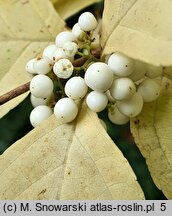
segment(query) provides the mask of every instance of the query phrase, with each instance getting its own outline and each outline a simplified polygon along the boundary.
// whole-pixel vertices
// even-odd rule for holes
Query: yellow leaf
[[[144,105],[144,109],[139,117],[136,118],[131,121],[131,130],[135,139],[136,143],[143,155],[146,159],[150,172],[156,184],[160,190],[162,190],[168,199],[172,199],[172,139],[172,135],[171,131],[172,125],[172,83],[169,79],[164,79],[162,84],[163,86],[162,94],[156,102],[152,103],[148,103]]]
[[[133,5],[136,1],[137,0],[115,0],[109,1],[110,0],[105,0],[104,7],[102,22],[102,27],[101,42],[103,46],[104,46],[109,37],[113,31],[119,24],[122,19]],[[113,3],[111,2],[113,1]]]
[[[71,0],[73,1],[69,0],[52,0],[53,3],[56,9],[60,15],[63,19],[66,19],[78,12],[84,8],[87,7],[92,4],[98,2],[102,1],[100,0]]]
[[[152,0],[148,1],[144,0],[114,0],[112,5],[112,1],[106,0],[102,24],[102,40],[101,42],[104,47],[104,53],[107,54],[115,51],[119,51],[135,59],[155,65],[163,65],[164,74],[171,76],[172,69],[172,56],[171,52],[172,48],[172,29],[168,27],[172,25],[172,2],[169,0]],[[161,96],[157,102],[145,104],[142,113],[136,118],[131,120],[131,129],[137,144],[145,158],[152,176],[158,188],[162,190],[166,196],[170,199],[172,198],[172,152],[171,143],[172,139],[171,132],[172,125],[171,110],[172,103],[171,105],[172,86],[171,81],[165,79],[163,82],[163,91]]]
[[[84,105],[77,119],[74,123],[66,124],[62,124],[53,116],[16,143],[0,157],[0,199],[79,199],[144,199],[143,193],[130,166],[122,154],[109,137],[99,121],[96,114],[87,109]]]
[[[0,1],[0,44],[1,48],[0,57],[0,94],[6,93],[8,91],[30,80],[31,78],[25,71],[25,65],[28,60],[32,58],[37,54],[41,52],[44,47],[54,40],[56,34],[64,29],[65,23],[56,12],[50,2],[46,0],[36,0],[23,1],[25,0],[18,1],[10,0]],[[16,98],[5,104],[0,107],[0,117],[7,113],[10,109],[14,108],[17,104],[21,102],[27,94],[21,96]]]
[[[128,0],[112,0],[114,1],[106,0],[103,20],[102,33],[102,45],[104,45],[104,54],[110,53],[115,51],[119,51],[133,58],[155,65],[160,66],[158,65],[168,66],[172,65],[172,57],[171,53],[172,47],[172,28],[169,27],[172,26],[172,1],[170,0]]]

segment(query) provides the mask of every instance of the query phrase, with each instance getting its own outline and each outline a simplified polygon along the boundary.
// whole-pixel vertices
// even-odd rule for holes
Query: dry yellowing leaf
[[[23,0],[19,1],[10,0],[0,1],[0,44],[1,48],[0,57],[0,94],[6,93],[8,91],[30,80],[31,78],[25,71],[25,65],[27,61],[42,51],[44,47],[54,40],[56,34],[64,29],[65,23],[56,12],[50,2],[46,0],[31,0],[27,1]],[[0,107],[0,117],[7,113],[11,109],[15,107],[19,103],[20,103],[27,94],[25,94],[5,104]]]
[[[172,139],[172,99],[171,101],[172,95],[172,82],[164,78],[163,83],[163,89],[161,95],[156,102],[152,103],[148,103],[144,105],[144,108],[140,116],[131,121],[131,130],[135,139],[135,141],[143,155],[146,159],[150,172],[158,188],[164,192],[168,199],[172,199]]]
[[[105,47],[104,49],[104,53],[110,53],[115,51],[119,51],[133,58],[155,65],[159,65],[168,66],[172,65],[172,57],[171,53],[172,47],[172,28],[169,27],[172,26],[172,1],[170,0],[128,0],[106,0],[103,20],[102,33],[102,43]]]
[[[0,199],[88,199],[144,199],[143,193],[130,166],[122,154],[109,137],[99,121],[96,114],[87,109],[84,105],[76,121],[70,124],[62,124],[53,116],[41,125],[17,142],[0,157]]]
[[[102,22],[102,28],[101,41],[103,47],[115,28],[117,27],[122,19],[127,13],[136,1],[137,0],[105,0],[104,4],[104,8]]]

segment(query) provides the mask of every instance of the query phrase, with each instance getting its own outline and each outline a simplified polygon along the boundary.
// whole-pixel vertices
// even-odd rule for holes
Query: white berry
[[[92,89],[98,91],[103,92],[107,91],[110,87],[113,81],[113,74],[111,70],[110,69],[107,64],[100,62],[96,62],[89,66],[87,70],[86,71],[85,76],[84,78],[87,85]]]
[[[108,99],[106,95],[104,93],[96,91],[94,91],[90,92],[87,96],[86,101],[87,105],[91,110],[95,112],[99,112],[105,109],[107,105],[108,101]]]
[[[30,97],[30,98],[32,106],[35,107],[42,105],[46,105],[47,104],[47,100],[49,99],[45,98],[39,98],[35,97],[32,93]]]
[[[46,98],[50,96],[52,94],[54,85],[53,84],[52,80],[47,76],[45,75],[36,75],[36,76],[32,78],[30,85],[30,90],[32,94],[36,97],[41,98]]]
[[[136,92],[136,88],[134,83],[131,79],[127,78],[119,78],[114,80],[110,89],[110,92],[113,98],[117,100],[122,100],[131,98],[135,93]]]
[[[68,123],[74,120],[76,117],[78,113],[78,108],[76,103],[70,98],[63,98],[59,100],[56,104],[54,108],[54,113],[57,118],[58,119],[62,121],[64,123]]]
[[[32,58],[34,59],[29,60],[26,65],[25,68],[26,71],[31,74],[36,74],[36,73],[33,66],[34,66],[34,62],[36,61],[36,58]]]
[[[116,105],[112,106],[109,110],[108,108],[108,117],[111,122],[118,125],[122,125],[127,123],[128,121],[129,123],[130,118],[127,116],[121,113],[118,109]]]
[[[76,41],[76,37],[75,36],[72,32],[68,31],[64,31],[64,32],[59,33],[56,38],[55,43],[58,47],[63,47],[66,42],[72,41]]]
[[[83,29],[82,31],[78,23],[76,23],[73,27],[72,29],[72,33],[78,38],[82,37],[82,36],[84,33]]]
[[[138,93],[136,92],[131,99],[122,101],[117,101],[117,103],[116,103],[118,108],[121,113],[129,117],[134,117],[138,115],[141,111],[143,106],[143,100],[142,96]]]
[[[53,64],[52,66],[52,61],[48,58],[46,57],[42,57],[44,58],[37,58],[36,61],[34,61],[33,67],[36,73],[38,74],[42,74],[44,75],[50,72],[52,68]]]
[[[143,79],[146,73],[146,64],[142,62],[138,61],[135,61],[135,67],[133,73],[131,75],[127,76],[135,82],[139,80]]]
[[[54,52],[53,57],[53,61],[56,62],[61,59],[66,58],[67,58],[67,56],[63,48],[56,48],[58,49]]]
[[[148,79],[146,79],[140,84],[138,88],[138,92],[142,97],[144,102],[151,102],[155,100],[159,97],[161,88],[160,84],[158,84],[155,80],[147,78]]]
[[[67,82],[65,86],[65,92],[68,97],[76,100],[79,99],[81,99],[86,95],[88,88],[83,78],[79,77],[73,77],[71,78],[67,81]]]
[[[147,65],[147,69],[146,74],[147,77],[152,78],[152,79],[162,75],[163,71],[162,67],[160,66]]]
[[[85,12],[81,14],[78,20],[78,23],[81,29],[81,30],[85,31],[89,31],[94,30],[97,26],[97,21],[95,17],[92,13],[88,12]]]
[[[74,56],[76,53],[78,49],[78,45],[74,42],[68,41],[70,42],[66,42],[63,47],[64,53],[65,51],[66,56],[70,58],[70,57],[74,57]]]
[[[58,76],[57,77],[65,79],[69,78],[72,75],[73,71],[73,66],[70,60],[66,59],[61,59],[55,63],[53,67],[53,69],[54,73]]]
[[[53,57],[56,50],[57,50],[57,46],[54,44],[47,46],[44,50],[42,55],[44,56],[42,57],[47,57],[48,58],[52,61],[53,61]]]
[[[117,52],[114,53],[109,57],[108,62],[109,67],[110,67],[114,74],[120,77],[129,76],[134,70],[134,60],[133,60],[130,58],[126,56],[121,53]]]
[[[52,115],[53,111],[52,113],[51,107],[50,109],[49,107],[44,105],[40,105],[40,106],[35,107],[32,111],[30,115],[30,121],[33,127],[36,127],[37,126]]]

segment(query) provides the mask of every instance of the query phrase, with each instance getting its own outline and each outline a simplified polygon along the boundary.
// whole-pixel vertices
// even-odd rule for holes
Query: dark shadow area
[[[104,1],[100,1],[102,2],[96,3],[90,6],[85,8],[82,10],[77,12],[77,13],[66,20],[67,26],[70,28],[72,28],[74,24],[78,22],[78,19],[81,14],[82,13],[87,11],[91,12],[97,17],[102,16],[104,5]]]
[[[0,154],[1,154],[16,141],[21,138],[26,134],[33,128],[30,123],[29,118],[30,113],[33,108],[30,102],[30,97],[28,96],[25,100],[16,107],[10,111],[3,117],[0,120]]]

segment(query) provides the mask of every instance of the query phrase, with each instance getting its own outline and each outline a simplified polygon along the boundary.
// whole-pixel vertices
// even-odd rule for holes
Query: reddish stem
[[[0,96],[0,105],[1,105],[18,96],[28,91],[29,89],[30,82],[28,82],[24,84],[20,86],[19,86],[12,90]]]

